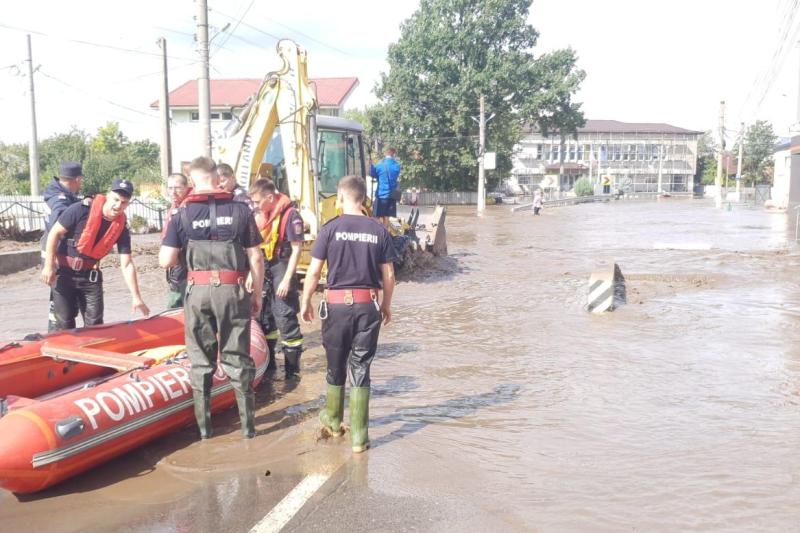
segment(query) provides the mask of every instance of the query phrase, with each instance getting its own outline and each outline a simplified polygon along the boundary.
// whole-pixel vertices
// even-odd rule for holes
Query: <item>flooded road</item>
[[[666,199],[658,202],[593,204],[547,210],[540,218],[499,205],[478,220],[471,209],[451,209],[447,219],[449,271],[399,284],[392,324],[384,330],[373,374],[370,434],[374,449],[354,458],[346,441],[317,441],[315,420],[325,379],[317,323],[309,328],[304,378],[297,387],[274,377],[259,393],[258,439],[240,443],[232,412],[217,418],[232,427],[209,443],[197,443],[190,428],[40,495],[20,498],[0,492],[0,529],[50,531],[112,530],[121,531],[248,531],[307,475],[324,473],[327,480],[287,524],[287,531],[338,529],[389,531],[557,531],[796,530],[800,521],[800,307],[800,259],[788,215],[743,209],[719,212],[707,201]],[[628,304],[610,314],[595,317],[584,310],[589,273],[602,261],[616,261],[628,279]],[[22,328],[42,330],[24,314],[13,324],[2,324],[2,338]],[[4,281],[5,294],[29,297],[24,281]]]

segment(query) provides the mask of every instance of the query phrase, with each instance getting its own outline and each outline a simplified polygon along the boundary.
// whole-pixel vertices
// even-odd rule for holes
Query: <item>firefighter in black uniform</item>
[[[274,351],[277,340],[277,331],[280,331],[285,363],[285,374],[287,378],[295,378],[299,376],[300,368],[300,359],[303,348],[303,339],[298,318],[300,307],[298,283],[295,275],[304,239],[304,224],[302,218],[288,197],[278,191],[271,180],[263,178],[253,183],[249,191],[255,207],[256,222],[263,239],[262,247],[266,263],[262,312],[260,321],[270,348],[270,368],[274,368]]]
[[[261,298],[253,298],[244,286],[249,273],[253,275],[255,291],[260,295],[263,264],[259,247],[261,240],[251,210],[246,204],[234,201],[231,194],[219,189],[215,163],[210,158],[200,157],[192,161],[190,171],[194,188],[168,226],[159,255],[161,267],[170,268],[177,264],[180,251],[185,248],[187,270],[187,287],[184,300],[186,345],[190,360],[195,412],[201,438],[206,439],[212,437],[211,408],[211,388],[218,352],[221,366],[228,376],[235,391],[244,439],[255,436],[254,417],[255,406],[252,383],[255,376],[255,367],[249,352],[251,316],[257,316],[261,306]]]
[[[124,212],[133,196],[133,184],[127,180],[114,180],[110,192],[73,204],[62,212],[48,234],[45,252],[45,262],[41,276],[43,282],[52,286],[53,306],[57,330],[76,328],[75,320],[79,310],[83,313],[84,326],[102,324],[104,309],[102,280],[103,276],[98,264],[116,244],[120,260],[120,267],[125,281],[132,296],[132,308],[147,316],[150,312],[140,295],[135,266],[131,257],[131,242]]]
[[[173,267],[166,269],[166,278],[169,290],[167,297],[167,308],[170,309],[183,307],[183,299],[186,287],[187,277],[187,272],[185,264],[185,254],[181,253],[179,256],[178,264]],[[178,213],[180,207],[185,199],[191,191],[191,189],[188,184],[188,178],[184,175],[180,173],[172,173],[167,180],[167,190],[173,202],[167,212],[167,216],[163,228],[161,238],[163,240],[172,217]]]
[[[322,337],[327,359],[327,384],[326,407],[319,415],[324,431],[332,435],[341,435],[344,404],[344,386],[347,375],[351,383],[350,404],[350,425],[353,452],[359,453],[369,448],[368,428],[370,385],[370,366],[375,354],[381,323],[388,324],[391,319],[391,301],[395,283],[393,261],[396,257],[390,234],[380,222],[364,215],[361,208],[367,191],[364,180],[356,176],[346,176],[340,180],[337,194],[343,213],[323,226],[312,249],[312,260],[305,278],[301,312],[304,321],[310,323],[314,316],[311,299],[318,284],[324,261],[328,264],[327,285],[319,312],[322,323]]]
[[[60,164],[58,177],[54,177],[45,189],[43,197],[50,211],[41,240],[42,267],[44,265],[46,244],[49,232],[64,210],[71,205],[80,201],[77,194],[80,189],[83,173],[81,163],[66,160]],[[52,290],[51,288],[49,308],[48,332],[56,331],[58,326],[55,315]],[[85,314],[82,308],[81,315]]]

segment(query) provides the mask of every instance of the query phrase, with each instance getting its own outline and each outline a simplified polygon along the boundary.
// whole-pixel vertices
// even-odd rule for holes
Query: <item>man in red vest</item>
[[[75,320],[80,309],[83,315],[84,326],[102,324],[104,306],[100,262],[116,244],[123,276],[132,296],[132,308],[146,316],[150,312],[140,295],[135,266],[131,257],[131,239],[126,223],[125,211],[133,194],[133,185],[129,180],[117,180],[113,182],[110,192],[106,195],[99,195],[71,205],[59,217],[48,234],[45,252],[45,262],[41,276],[43,282],[53,287],[53,302],[57,330],[76,328]]]

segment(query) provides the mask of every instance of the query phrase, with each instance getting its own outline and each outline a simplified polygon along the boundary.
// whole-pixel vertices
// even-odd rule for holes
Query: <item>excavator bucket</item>
[[[405,206],[398,206],[397,213],[400,224],[408,237],[413,249],[429,252],[436,256],[447,256],[447,248],[445,222],[447,211],[446,206],[425,207]]]

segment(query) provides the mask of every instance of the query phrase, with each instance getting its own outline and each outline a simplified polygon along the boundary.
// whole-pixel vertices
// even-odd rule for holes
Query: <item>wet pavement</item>
[[[274,376],[259,390],[258,438],[240,442],[233,411],[215,417],[219,435],[207,443],[196,442],[191,427],[38,495],[19,497],[0,492],[0,528],[4,531],[248,531],[309,474],[328,478],[286,525],[287,532],[340,529],[355,531],[556,531],[797,530],[800,523],[800,395],[800,290],[793,222],[785,214],[740,208],[719,212],[708,201],[665,199],[657,202],[592,204],[546,210],[542,217],[496,205],[479,220],[467,209],[450,209],[447,221],[449,257],[435,274],[416,276],[398,286],[393,324],[384,330],[373,372],[370,434],[374,449],[354,457],[345,439],[318,440],[315,421],[324,388],[324,369],[317,323],[308,328],[303,380],[298,385]],[[0,320],[0,339],[39,330],[46,291],[24,273],[0,280],[6,300],[20,303]],[[589,274],[599,262],[615,260],[628,278],[628,304],[610,314],[592,317],[584,309]],[[141,276],[154,302],[161,297],[162,273],[152,269]],[[106,304],[112,318],[127,318],[127,296],[121,291]]]

